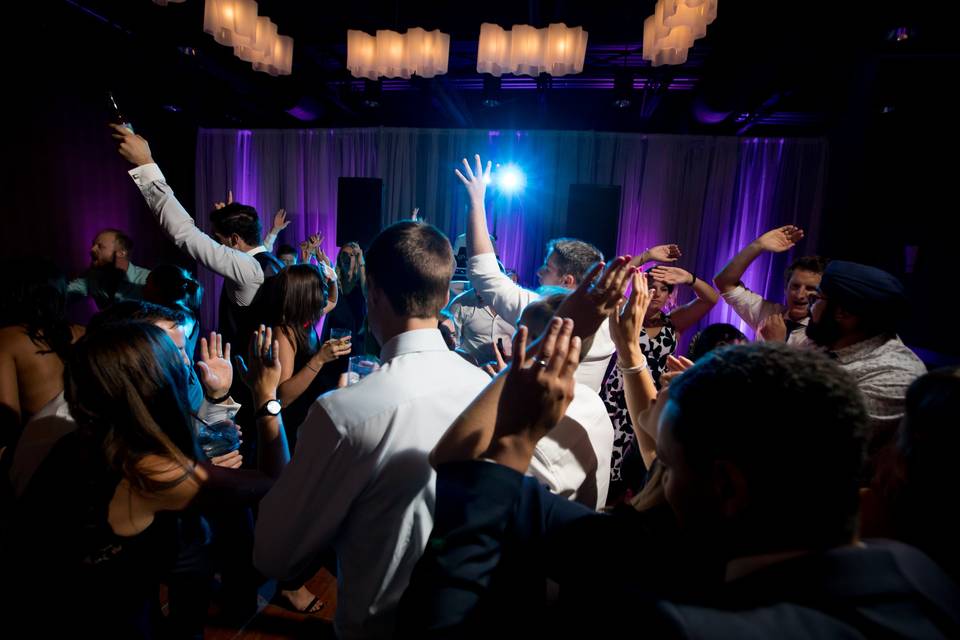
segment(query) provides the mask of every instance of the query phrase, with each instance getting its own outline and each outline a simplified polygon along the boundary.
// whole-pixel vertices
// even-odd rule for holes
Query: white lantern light
[[[248,43],[244,45],[238,45],[234,48],[236,56],[245,61],[253,63],[263,61],[265,57],[272,56],[273,46],[274,39],[277,37],[277,26],[268,17],[258,17],[256,27],[254,38]]]
[[[540,30],[528,25],[513,25],[511,39],[510,68],[511,72],[517,75],[524,75],[537,76],[543,69],[543,60],[546,36],[546,30]]]
[[[366,33],[356,30],[347,30],[347,67],[353,76],[373,80],[377,80],[376,61],[376,38]]]
[[[478,48],[478,56],[477,71],[481,73],[490,73],[495,76],[499,76],[510,71],[511,32],[505,30],[498,25],[484,22],[481,26]]]
[[[204,15],[204,31],[211,34],[218,43],[228,46],[242,46],[247,44],[254,38],[256,29],[257,7],[255,0],[206,0]]]
[[[406,65],[405,41],[402,34],[389,30],[378,30],[376,36],[376,43],[375,66],[378,75],[390,78],[398,77],[408,79],[411,75],[411,71]]]
[[[571,73],[580,73],[583,69],[588,34],[581,27],[569,28],[564,24],[551,24],[546,30],[546,41],[541,69],[554,76],[561,76]]]

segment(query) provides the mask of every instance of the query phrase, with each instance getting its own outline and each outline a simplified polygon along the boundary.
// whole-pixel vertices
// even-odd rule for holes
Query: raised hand
[[[804,233],[802,229],[793,225],[785,225],[785,226],[769,231],[760,236],[755,242],[764,250],[776,253],[782,252],[791,248],[804,237]]]
[[[484,198],[487,185],[490,179],[492,165],[491,161],[488,161],[484,170],[479,154],[475,156],[476,173],[474,172],[466,158],[462,160],[465,172],[464,174],[458,169],[454,172],[464,185],[472,201],[482,203]]]
[[[275,215],[273,219],[273,223],[272,232],[278,233],[287,227],[291,223],[286,218],[286,214],[285,209],[281,208]]]
[[[213,204],[214,210],[218,210],[224,208],[225,206],[234,202],[233,197],[232,190],[228,190],[227,195],[226,202],[217,202]]]
[[[114,131],[112,137],[119,142],[118,151],[122,157],[135,166],[140,166],[154,162],[151,153],[148,142],[141,136],[133,133],[127,126],[118,124],[111,124],[109,125]]]
[[[651,297],[645,274],[637,269],[631,278],[632,292],[629,300],[621,306],[621,311],[611,315],[610,325],[610,333],[619,354],[640,353],[639,342],[643,324],[643,320],[650,302]]]
[[[557,311],[557,316],[572,318],[577,335],[583,338],[593,335],[607,317],[617,312],[623,302],[625,290],[630,282],[630,276],[636,268],[630,266],[631,256],[621,256],[612,261],[601,274],[604,264],[598,262],[588,270],[580,284],[561,304]]]
[[[546,333],[540,341],[536,354],[531,357],[527,354],[527,329],[521,325],[513,339],[513,362],[508,372],[498,406],[494,442],[503,438],[518,438],[524,446],[532,450],[538,440],[552,429],[563,415],[573,398],[575,384],[573,376],[579,363],[581,340],[573,334],[573,320],[557,318],[552,320]]]
[[[422,221],[420,220],[422,219],[418,218],[419,212],[419,207],[414,207],[411,214],[411,220],[416,222],[417,221]]]
[[[650,273],[653,279],[659,281],[672,285],[685,284],[692,284],[693,277],[691,273],[676,267],[661,266],[653,267]]]
[[[666,244],[652,247],[646,251],[646,257],[651,260],[663,263],[666,262],[674,262],[682,256],[679,246],[675,244]]]
[[[782,315],[778,314],[773,314],[763,319],[760,324],[757,331],[758,335],[765,341],[772,342],[785,342],[787,337],[787,329],[785,321]]]
[[[230,343],[223,343],[221,334],[211,331],[209,341],[205,338],[200,338],[200,357],[196,364],[199,371],[199,378],[207,396],[214,398],[219,398],[227,394],[232,386],[233,376],[233,369],[230,363]]]
[[[494,377],[508,367],[507,363],[502,352],[502,344],[498,338],[498,343],[494,347],[494,352],[495,360],[487,363],[481,368],[492,377]]]
[[[672,380],[694,365],[694,362],[683,356],[677,357],[671,355],[667,357],[666,370],[660,375],[660,384],[662,390],[667,388]]]
[[[249,347],[249,369],[241,356],[235,356],[235,362],[244,382],[253,392],[256,399],[265,398],[269,399],[275,398],[281,372],[279,357],[279,343],[272,339],[272,329],[260,324],[259,329],[253,333]]]

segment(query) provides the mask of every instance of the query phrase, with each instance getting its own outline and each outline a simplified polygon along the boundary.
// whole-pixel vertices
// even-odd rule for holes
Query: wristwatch
[[[279,401],[275,399],[270,399],[255,413],[255,418],[259,418],[269,416],[278,416],[281,412],[281,405]]]

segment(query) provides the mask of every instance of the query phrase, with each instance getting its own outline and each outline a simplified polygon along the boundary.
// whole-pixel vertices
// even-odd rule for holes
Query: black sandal
[[[304,615],[311,615],[320,611],[324,608],[325,603],[320,601],[320,596],[315,596],[303,610],[299,609],[284,595],[280,589],[277,589],[276,593],[271,603],[292,612]]]

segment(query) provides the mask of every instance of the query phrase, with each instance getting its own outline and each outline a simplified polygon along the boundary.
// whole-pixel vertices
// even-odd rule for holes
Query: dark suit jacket
[[[622,631],[650,638],[827,638],[892,637],[927,638],[960,637],[960,591],[935,564],[915,548],[888,541],[875,541],[863,547],[845,547],[784,561],[722,586],[709,554],[691,553],[686,541],[661,520],[600,515],[551,494],[533,480],[500,465],[475,461],[439,467],[434,530],[401,604],[398,637],[529,637],[555,631],[587,637]],[[579,597],[547,610],[543,596],[543,576],[557,577],[562,589],[572,585]]]

